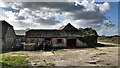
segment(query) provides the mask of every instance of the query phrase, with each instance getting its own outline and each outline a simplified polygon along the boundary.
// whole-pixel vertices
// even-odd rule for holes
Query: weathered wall
[[[38,46],[41,45],[44,40],[44,38],[26,38],[25,45],[24,46],[24,50],[32,50],[39,49]]]
[[[23,48],[25,50],[35,50],[35,43],[26,43]]]
[[[77,47],[88,46],[86,45],[88,44],[84,43],[77,38],[76,41],[76,45]]]
[[[5,37],[5,44],[4,49],[7,50],[11,50],[14,45],[15,47],[15,34],[13,28],[8,26],[8,27]]]
[[[52,41],[53,47],[66,47],[67,43],[66,45],[67,41],[66,43],[66,38],[52,38]],[[62,43],[57,43],[57,39],[62,39]]]
[[[2,22],[0,20],[0,53],[2,53]],[[0,68],[2,68],[2,63],[0,63]]]
[[[0,22],[0,40],[2,37],[2,22]]]
[[[2,22],[0,22],[0,53],[2,53]]]
[[[0,39],[0,53],[2,53],[2,39]]]
[[[26,43],[34,43],[38,42],[38,44],[43,43],[41,42],[45,39],[43,38],[26,38]]]
[[[5,51],[12,50],[12,47],[15,46],[15,34],[14,30],[12,26],[5,22],[2,23],[5,23],[1,25],[3,26],[2,29],[2,33],[3,31],[2,36],[3,36],[2,39],[4,45],[3,46],[3,50],[1,51]]]
[[[5,45],[3,47],[4,50],[12,50],[12,47],[15,46],[15,39],[13,38],[5,38]]]

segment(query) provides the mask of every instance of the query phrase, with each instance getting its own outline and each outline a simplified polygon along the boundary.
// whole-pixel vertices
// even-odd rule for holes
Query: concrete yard
[[[15,56],[27,56],[26,61],[28,61],[28,64],[31,66],[117,66],[118,64],[118,48],[117,46],[115,47],[105,47],[89,48],[85,48],[69,49],[61,49],[54,51],[45,51],[47,52],[43,51],[17,51],[13,52],[3,53],[4,55]]]

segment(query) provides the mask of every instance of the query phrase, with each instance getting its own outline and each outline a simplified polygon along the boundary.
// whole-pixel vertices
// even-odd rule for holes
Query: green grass
[[[13,68],[13,66],[28,66],[27,61],[25,61],[26,57],[20,56],[12,56],[0,55],[0,63],[2,63],[2,67],[12,67]]]
[[[109,43],[120,44],[120,42],[112,40],[98,40],[98,42],[102,42]]]

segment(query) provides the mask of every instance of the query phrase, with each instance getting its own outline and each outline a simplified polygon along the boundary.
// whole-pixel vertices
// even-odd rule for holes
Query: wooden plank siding
[[[2,49],[3,53],[5,51],[13,50],[11,49],[15,46],[15,42],[16,36],[12,25],[11,25],[7,22],[3,20],[1,21],[0,22],[1,23],[0,26],[2,26],[2,28],[0,28],[1,32],[2,30],[1,34],[2,32],[2,38],[1,36],[2,42]]]

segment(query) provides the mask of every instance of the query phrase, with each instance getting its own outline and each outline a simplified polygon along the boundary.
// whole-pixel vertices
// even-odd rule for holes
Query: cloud
[[[84,0],[80,2],[76,0],[75,4],[74,2],[20,2],[14,3],[16,2],[8,3],[4,3],[4,4],[9,6],[4,6],[7,10],[4,11],[4,15],[7,21],[8,20],[14,27],[15,25],[15,29],[24,28],[49,28],[47,29],[53,28],[57,28],[68,23],[70,23],[78,28],[85,27],[91,27],[97,30],[97,31],[99,30],[98,34],[99,33],[104,33],[100,31],[104,30],[103,29],[103,27],[108,28],[108,29],[113,27],[115,26],[110,20],[106,18],[104,14],[110,9],[110,4],[107,2],[106,2],[102,4],[97,4],[92,0],[89,1],[85,0]],[[8,10],[8,8],[12,8],[10,9]],[[12,11],[14,10],[15,12]]]
[[[23,4],[22,2],[22,7],[26,8],[35,9],[36,10],[37,9],[41,10],[42,8],[40,7],[44,7],[49,8],[52,10],[52,9],[56,9],[56,11],[61,11],[61,12],[65,11],[72,12],[74,11],[83,9],[84,7],[80,5],[78,6],[74,6],[74,3],[72,2],[24,2]],[[50,11],[50,10],[49,9],[49,11]]]
[[[100,5],[99,6],[100,11],[103,13],[110,9],[110,6],[108,2],[106,2]]]
[[[7,7],[1,0],[0,5],[0,7]]]

